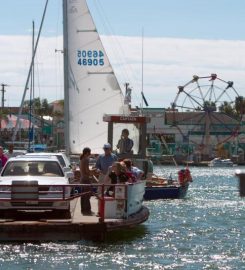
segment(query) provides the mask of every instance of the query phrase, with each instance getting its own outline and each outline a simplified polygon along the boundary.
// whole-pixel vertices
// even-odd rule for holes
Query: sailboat
[[[63,0],[64,32],[64,77],[65,99],[65,133],[66,153],[69,155],[81,154],[83,147],[90,147],[93,153],[101,153],[104,144],[108,142],[108,125],[102,120],[105,114],[116,114],[127,118],[130,114],[130,108],[128,103],[126,102],[119,84],[104,48],[85,0]],[[134,184],[127,184],[123,187],[115,187],[114,197],[106,199],[102,194],[100,209],[104,209],[103,214],[105,218],[123,218],[124,220],[119,226],[127,226],[131,216],[130,226],[140,223],[146,220],[149,214],[147,209],[142,205],[145,186],[145,180]],[[119,124],[118,129],[114,130],[114,134],[120,136],[122,129]],[[137,126],[131,125],[131,134],[137,131]],[[121,125],[124,129],[126,124],[123,122]],[[132,214],[134,217],[132,221]]]
[[[64,8],[64,81],[65,89],[65,124],[66,122],[65,137],[66,151],[68,155],[75,154],[80,154],[84,147],[90,147],[93,153],[97,154],[103,152],[102,147],[107,141],[107,125],[103,120],[103,114],[115,114],[130,115],[130,109],[128,104],[125,104],[125,98],[119,84],[102,43],[87,4],[85,0],[68,0],[63,2]],[[118,127],[114,135],[120,137],[120,133],[122,129]],[[136,126],[129,133],[134,134],[138,132]],[[137,142],[134,146],[137,147]]]
[[[65,100],[65,117],[66,127],[65,131],[66,145],[66,151],[68,155],[75,154],[80,154],[84,147],[90,147],[93,153],[98,153],[102,152],[102,147],[105,142],[109,142],[114,148],[117,142],[114,138],[120,138],[121,130],[127,126],[130,131],[130,135],[135,134],[134,139],[134,155],[130,156],[136,166],[144,170],[146,178],[153,173],[153,169],[150,160],[146,159],[146,129],[147,117],[132,115],[127,101],[130,97],[125,98],[119,84],[102,43],[87,4],[85,0],[63,0],[64,10],[64,56]],[[148,182],[144,199],[174,197],[184,197],[189,186],[185,185],[172,185],[161,184],[156,186],[155,181]],[[161,190],[161,194],[159,196],[159,190]],[[121,156],[122,159],[127,156]],[[174,187],[174,196],[172,193]],[[170,189],[171,195],[168,194]]]

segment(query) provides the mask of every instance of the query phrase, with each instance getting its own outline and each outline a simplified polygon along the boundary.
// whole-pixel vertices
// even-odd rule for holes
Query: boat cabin
[[[117,132],[114,131],[117,130],[125,131],[126,129],[130,131],[134,129],[137,130],[138,134],[131,134],[131,132],[129,136],[134,142],[134,146],[136,146],[133,151],[125,152],[122,153],[118,152],[118,156],[121,158],[145,158],[146,156],[146,131],[147,125],[150,121],[150,117],[140,116],[135,116],[115,115],[104,115],[103,120],[103,121],[108,122],[108,141],[111,145],[115,147],[120,139],[121,134]],[[118,139],[118,134],[119,134],[119,138]],[[134,150],[137,149],[136,151]]]
[[[147,143],[146,139],[147,135],[146,133],[147,129],[147,125],[150,121],[150,118],[145,116],[135,116],[129,115],[131,116],[119,115],[110,115],[106,114],[103,118],[103,122],[108,122],[108,141],[111,145],[114,152],[116,152],[120,160],[121,159],[130,158],[136,166],[142,169],[145,173],[146,176],[148,172],[153,172],[152,163],[146,156],[146,143]],[[120,139],[124,136],[124,132],[126,129],[129,133],[129,137],[133,142],[134,145],[132,150],[127,152],[121,152],[119,148]]]

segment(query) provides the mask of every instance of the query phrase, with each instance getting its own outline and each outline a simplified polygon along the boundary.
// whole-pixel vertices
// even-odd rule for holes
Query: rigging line
[[[145,102],[145,105],[148,106],[147,102],[144,96],[144,73],[143,75],[144,69],[144,27],[142,30],[142,67],[141,65],[142,79],[141,77],[142,81],[141,90],[142,96],[142,115],[143,113],[143,104],[144,104],[143,102]]]
[[[48,2],[48,0],[47,0],[45,6],[42,18],[41,24],[39,30],[37,39],[35,45],[34,52],[32,58],[31,64],[29,68],[29,70],[25,87],[22,99],[20,108],[19,109],[18,115],[15,127],[12,139],[13,143],[15,141],[17,133],[20,120],[20,116],[22,112],[23,102],[24,104],[25,97],[27,90],[29,82],[33,64],[37,49],[38,44],[40,37],[41,32],[44,20],[47,8]]]
[[[59,78],[62,78],[63,80],[63,62],[59,57],[58,64],[59,67],[58,72],[59,72],[57,77],[58,77],[57,85],[58,91],[56,91],[60,94],[57,94],[57,98],[60,99],[64,99],[64,84],[60,85],[59,82]]]
[[[119,56],[121,58],[121,62],[125,62],[123,63],[126,64],[124,51],[122,48],[121,44],[118,39],[112,26],[110,23],[110,21],[106,15],[106,13],[103,7],[104,6],[99,3],[101,2],[96,1],[94,2],[98,3],[98,7],[97,8],[101,18],[104,23],[105,29],[106,27],[109,34],[115,41],[115,42],[119,45],[111,48],[116,52],[115,56]],[[126,75],[126,79],[124,80],[128,80],[129,79],[129,75],[127,70],[125,69],[124,68],[124,72]],[[103,11],[103,15],[102,13]],[[117,49],[118,47],[118,51]]]
[[[108,60],[110,68],[113,70],[113,74],[114,73],[114,69],[111,62],[110,58],[108,56],[107,50],[106,52],[105,49],[104,44],[103,44],[100,36],[99,35],[99,33],[97,33],[99,37],[100,42],[101,42],[102,47],[104,48],[104,52]],[[121,86],[120,89],[120,90],[123,97],[124,97],[123,92]],[[116,76],[115,77],[117,81],[119,86],[120,86],[118,79]]]
[[[57,42],[57,38],[61,35],[57,34],[59,33],[59,28],[61,24],[60,25],[60,21],[63,20],[59,18],[61,18],[62,11],[61,7],[63,6],[60,4],[60,0],[58,0],[56,6],[57,4],[58,8],[56,8],[57,13],[56,28],[56,40]]]
[[[99,14],[102,24],[105,30],[109,35],[109,38],[113,39],[117,42],[115,32],[110,24],[102,5],[97,1],[94,1],[96,9],[97,9],[97,13]],[[116,49],[119,47],[120,49],[120,44],[118,41],[119,46],[110,46],[111,50],[113,53],[115,59],[119,57],[117,56],[120,56],[120,53],[123,53]],[[124,69],[123,71],[126,75],[128,78],[127,73]],[[111,44],[110,41],[109,44]]]
[[[61,24],[62,18],[61,20],[62,10],[62,5],[60,4],[60,0],[57,0],[56,5],[58,6],[56,9],[57,18],[56,23],[56,38],[55,45],[57,49],[62,48],[61,35],[59,35],[59,28]],[[58,87],[58,78],[63,78],[59,75],[62,74],[61,70],[60,55],[55,53],[55,55],[54,64],[56,68],[55,67],[56,87],[55,85],[56,93],[56,99],[58,99],[58,95],[57,93],[62,91],[62,89],[59,85]]]
[[[36,74],[37,78],[37,80],[35,80],[35,81],[37,85],[39,95],[38,93],[39,98],[41,95],[40,78],[39,64],[38,57],[38,52],[36,55],[37,62],[36,60],[36,67],[37,73],[36,71],[37,76]]]
[[[99,6],[101,7],[97,7],[99,13],[101,18],[106,22],[107,20],[107,23],[108,27],[106,27],[106,24],[104,24],[106,29],[107,28],[109,33],[111,33],[110,36],[115,41],[113,42],[117,44],[117,46],[112,46],[111,48],[115,57],[115,59],[118,58],[120,58],[122,63],[122,68],[123,66],[122,72],[127,75],[126,76],[124,75],[125,79],[126,78],[124,83],[128,81],[130,82],[137,81],[137,79],[130,63],[126,62],[127,57],[126,57],[123,49],[119,40],[107,18],[102,5]],[[136,100],[140,100],[140,93],[138,92],[133,91],[132,93],[136,98]],[[101,10],[103,11],[104,16],[102,15]],[[128,72],[129,68],[130,70],[130,75]],[[119,48],[117,51],[116,48]],[[124,68],[126,67],[127,65],[127,68]],[[118,54],[117,52],[118,50]]]
[[[56,88],[58,85],[58,87],[62,87],[64,86],[59,84],[49,85],[43,85],[39,83],[39,85],[43,88]],[[23,85],[15,85],[11,84],[12,87],[16,87],[19,88],[17,87],[23,88]]]

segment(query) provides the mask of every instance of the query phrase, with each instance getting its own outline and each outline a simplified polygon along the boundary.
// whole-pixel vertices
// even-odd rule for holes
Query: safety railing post
[[[105,205],[104,190],[104,184],[102,184],[101,189],[101,200],[99,197],[100,201],[99,210],[100,219],[99,217],[99,222],[102,223],[104,222],[105,212],[104,214],[105,210]]]

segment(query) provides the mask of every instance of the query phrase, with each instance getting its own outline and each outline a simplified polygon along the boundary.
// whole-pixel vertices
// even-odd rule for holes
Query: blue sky
[[[144,27],[145,35],[155,37],[170,37],[187,38],[210,39],[226,39],[231,40],[236,39],[241,40],[245,40],[245,33],[244,29],[245,21],[245,4],[243,0],[170,0],[116,0],[87,0],[88,3],[94,15],[95,21],[99,21],[99,12],[107,17],[116,34],[130,36],[141,35],[142,26]],[[8,35],[17,34],[26,34],[31,24],[31,20],[35,20],[37,24],[40,22],[42,11],[46,0],[13,0],[11,1],[1,1],[0,34]],[[57,25],[58,20],[61,20],[62,5],[61,4],[62,0],[49,0],[47,16],[44,33],[47,35],[54,34],[61,31],[62,27]],[[97,25],[103,34],[105,33],[102,25]]]
[[[238,91],[241,95],[245,96],[245,11],[245,0],[239,0],[123,0],[87,0],[88,4],[91,10],[97,27],[102,36],[111,56],[111,60],[116,69],[116,73],[121,73],[120,66],[110,51],[110,42],[105,38],[109,35],[119,36],[120,43],[127,53],[125,58],[132,67],[132,77],[137,89],[140,88],[140,37],[144,28],[145,44],[145,65],[144,69],[145,93],[152,107],[168,106],[175,96],[177,86],[190,80],[192,75],[196,74],[205,76],[214,73],[220,74],[223,79],[234,81]],[[0,32],[1,41],[0,46],[0,72],[0,81],[15,86],[16,90],[20,96],[27,74],[29,59],[29,53],[27,49],[27,40],[23,41],[22,58],[8,59],[6,55],[14,54],[15,50],[22,48],[22,39],[15,41],[10,38],[18,36],[30,37],[32,20],[34,20],[38,29],[46,0],[13,0],[11,1],[1,1]],[[62,33],[62,0],[50,0],[42,34],[41,46],[53,38],[52,53],[55,48],[61,49],[62,43],[59,39]],[[63,97],[57,93],[62,87],[56,67],[55,79],[46,77],[43,84],[40,74],[40,88],[49,84],[56,90],[44,90],[44,96],[50,100]],[[39,53],[40,72],[42,66],[46,65],[48,61],[43,60],[44,53]],[[15,102],[7,93],[6,98],[10,105],[19,101],[16,96]],[[14,70],[15,66],[10,64],[15,60],[17,65],[23,63],[22,69]],[[171,97],[167,96],[163,101],[159,97],[164,92],[171,93]],[[56,59],[60,56],[52,54],[55,63],[60,65],[61,59]],[[138,56],[130,52],[133,46],[137,46]],[[44,67],[50,74],[53,67]],[[15,79],[11,81],[14,73]],[[3,42],[6,46],[3,49]]]

